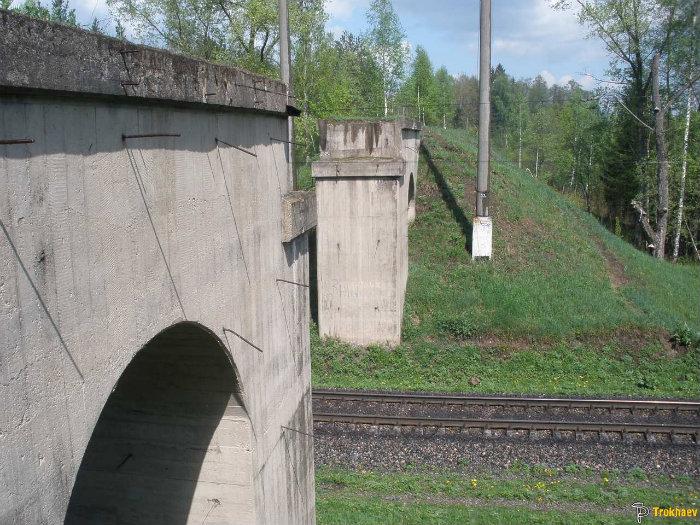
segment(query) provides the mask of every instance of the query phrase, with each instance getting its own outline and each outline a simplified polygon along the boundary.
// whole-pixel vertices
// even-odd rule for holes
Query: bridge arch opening
[[[408,188],[408,205],[407,214],[409,223],[414,221],[416,215],[415,204],[415,197],[416,191],[414,174],[410,173]]]
[[[85,452],[71,496],[65,521],[66,525],[101,524],[139,524],[168,525],[212,523],[255,523],[252,463],[253,436],[250,422],[242,403],[235,371],[220,340],[207,329],[194,323],[180,323],[161,332],[138,352],[119,379],[103,409]]]

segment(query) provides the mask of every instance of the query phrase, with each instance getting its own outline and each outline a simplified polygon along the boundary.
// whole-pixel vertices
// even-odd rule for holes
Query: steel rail
[[[320,401],[399,403],[418,405],[445,405],[515,407],[540,407],[551,408],[555,407],[570,408],[591,408],[630,410],[653,410],[690,411],[695,412],[700,416],[700,401],[676,400],[601,399],[581,398],[552,398],[530,397],[462,395],[446,394],[428,394],[396,392],[376,393],[360,391],[341,391],[321,389],[314,389],[312,395],[312,399]]]
[[[314,423],[337,423],[382,426],[438,427],[443,428],[469,428],[535,431],[539,430],[556,431],[629,433],[654,434],[693,435],[697,444],[700,434],[700,427],[693,425],[665,424],[644,424],[613,422],[569,422],[542,420],[451,418],[436,418],[416,416],[360,415],[354,414],[322,412],[313,412]]]

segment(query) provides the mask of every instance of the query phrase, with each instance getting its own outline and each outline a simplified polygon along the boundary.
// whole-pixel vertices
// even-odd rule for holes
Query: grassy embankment
[[[499,478],[486,474],[467,479],[451,473],[396,473],[352,472],[323,468],[316,470],[318,525],[355,525],[385,523],[409,525],[470,523],[479,524],[607,524],[636,524],[635,510],[630,505],[638,500],[648,506],[697,508],[699,501],[698,489],[689,478],[647,477],[639,471],[623,476],[613,471],[596,475],[573,466],[562,469],[515,467],[505,472]],[[653,518],[660,523],[687,523],[695,520]]]
[[[429,130],[423,135],[427,151],[420,160],[417,197],[417,217],[409,232],[410,264],[402,343],[396,350],[378,347],[356,348],[334,341],[321,341],[315,333],[312,338],[313,386],[413,390],[605,395],[697,397],[700,388],[698,348],[674,343],[674,334],[685,340],[700,329],[700,266],[676,265],[654,259],[617,238],[573,202],[507,161],[497,159],[493,166],[492,211],[494,218],[494,259],[490,262],[473,262],[464,247],[470,243],[472,210],[463,206],[464,173],[475,173],[476,142],[473,134],[458,130]]]

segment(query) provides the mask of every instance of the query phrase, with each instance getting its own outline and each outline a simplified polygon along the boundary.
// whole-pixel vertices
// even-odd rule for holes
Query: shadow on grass
[[[420,147],[425,157],[428,168],[432,174],[439,189],[443,200],[452,214],[453,217],[460,227],[465,238],[465,248],[470,254],[472,249],[472,226],[471,222],[466,216],[459,203],[442,173],[436,165],[429,151],[422,143]]]

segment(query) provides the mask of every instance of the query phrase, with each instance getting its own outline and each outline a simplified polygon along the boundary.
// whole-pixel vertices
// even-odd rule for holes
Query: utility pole
[[[287,85],[287,105],[290,106],[291,78],[290,57],[289,42],[289,24],[287,0],[278,0],[279,37],[280,47],[280,68],[282,81]],[[296,183],[293,167],[293,129],[293,121],[291,116],[288,116],[287,129],[288,127],[288,181],[290,190],[295,189]]]
[[[483,258],[492,258],[492,220],[489,214],[489,204],[488,200],[489,188],[490,156],[490,92],[491,46],[491,0],[481,0],[480,13],[480,49],[479,84],[479,115],[478,158],[476,193],[476,213],[473,220],[472,241],[472,259]]]

